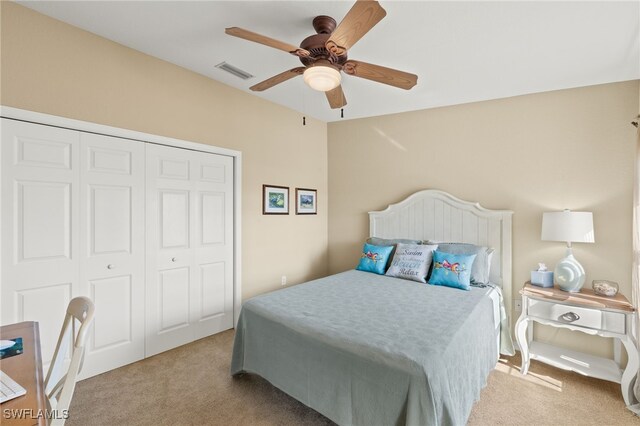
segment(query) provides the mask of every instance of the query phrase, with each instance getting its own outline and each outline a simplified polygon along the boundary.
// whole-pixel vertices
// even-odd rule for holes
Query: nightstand
[[[593,290],[584,288],[578,293],[569,293],[556,288],[545,288],[534,286],[527,282],[520,292],[522,296],[522,313],[516,324],[516,338],[521,350],[522,360],[521,373],[527,375],[530,360],[534,359],[556,367],[577,372],[584,375],[618,383],[620,383],[625,404],[630,405],[636,403],[633,391],[633,386],[640,362],[633,331],[636,319],[636,313],[634,308],[623,295],[619,294],[613,297],[607,297],[596,295]],[[529,325],[532,321],[551,326],[615,339],[614,352],[614,360],[594,356],[575,351],[565,349],[533,340],[533,327]],[[620,366],[620,343],[625,346],[628,356],[628,362],[624,372]]]

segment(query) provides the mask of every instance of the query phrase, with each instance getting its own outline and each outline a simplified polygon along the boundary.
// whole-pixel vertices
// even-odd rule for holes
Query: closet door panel
[[[229,157],[154,145],[147,145],[147,356],[233,327],[233,160]]]
[[[15,186],[16,193],[17,247],[18,262],[24,262],[63,259],[70,259],[71,251],[71,184],[62,182],[58,183],[18,180]],[[46,211],[48,215],[37,214]]]
[[[43,359],[43,372],[47,371],[53,356],[68,303],[72,299],[73,283],[69,282],[35,287],[16,291],[15,298],[17,301],[17,322],[26,321],[35,321],[39,323],[39,327],[42,361]]]
[[[144,308],[145,276],[144,182],[145,176],[144,143],[89,133],[81,133],[81,282],[82,293],[88,295],[94,302],[96,309],[94,324],[87,347],[82,377],[88,377],[142,359],[144,355]]]
[[[195,278],[194,283],[194,303],[192,309],[195,338],[201,338],[233,327],[233,158],[219,155],[204,154],[194,157],[194,184],[196,196],[196,207],[197,219],[194,225],[196,238],[194,245]]]
[[[162,250],[188,250],[190,247],[190,191],[187,189],[158,189],[160,222],[159,233],[159,248]]]
[[[226,267],[225,262],[215,262],[213,263],[203,264],[199,265],[201,292],[200,297],[201,303],[200,308],[200,316],[199,320],[207,320],[225,314],[226,306],[225,307],[226,277],[225,271]]]
[[[2,118],[1,144],[2,250],[0,321],[2,325],[24,321],[36,321],[40,322],[41,345],[45,372],[51,359],[69,300],[80,294],[79,281],[79,228],[78,224],[79,190],[79,132]]]
[[[158,291],[159,295],[158,306],[160,315],[158,329],[160,333],[164,333],[189,326],[189,303],[190,301],[189,288],[184,284],[190,281],[190,267],[178,267],[161,270],[159,273]]]
[[[114,277],[91,280],[89,284],[89,293],[92,299],[100,302],[100,306],[103,314],[101,320],[94,325],[93,341],[91,347],[94,352],[107,349],[111,346],[130,343],[134,339],[133,332],[132,297],[133,289],[132,274]]]
[[[193,271],[192,226],[194,219],[193,199],[191,177],[192,152],[180,149],[148,144],[146,148],[147,178],[146,184],[147,216],[146,226],[147,232],[146,244],[147,274],[146,307],[146,357],[189,342],[193,340],[193,334],[191,328],[191,308]]]
[[[122,186],[112,185],[90,185],[88,189],[89,195],[89,221],[88,226],[90,231],[89,240],[89,256],[96,256],[119,253],[123,254],[132,252],[132,232],[134,215],[132,187],[126,185]]]

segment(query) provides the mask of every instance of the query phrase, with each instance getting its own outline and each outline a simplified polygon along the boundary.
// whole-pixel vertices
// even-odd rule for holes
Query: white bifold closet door
[[[2,325],[25,321],[38,321],[41,341],[42,361],[45,367],[50,363],[60,331],[68,302],[79,293],[79,206],[76,202],[80,191],[78,171],[80,136],[78,132],[57,128],[10,120],[2,119],[2,222],[1,315]]]
[[[233,161],[231,157],[147,144],[146,183],[147,277],[146,308],[146,356],[152,355],[202,337],[233,327]]]
[[[93,328],[87,346],[82,377],[88,377],[144,358],[145,242],[144,210],[145,186],[145,144],[117,138],[81,132],[80,175],[80,294],[87,295],[93,300],[96,310]]]
[[[0,325],[32,320],[39,322],[44,371],[51,361],[68,302],[75,296],[89,296],[97,306],[81,378],[101,373],[171,348],[233,327],[234,270],[233,199],[233,157],[165,146],[3,118],[1,122],[1,211]]]
[[[88,295],[96,305],[96,316],[90,334],[82,375],[86,377],[144,358],[144,231],[144,144],[49,126],[2,119],[2,324],[29,321],[39,321],[43,363],[46,369],[51,360],[68,303],[72,297]]]

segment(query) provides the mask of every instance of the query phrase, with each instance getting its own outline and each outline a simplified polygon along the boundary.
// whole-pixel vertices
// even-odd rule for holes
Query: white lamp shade
[[[303,76],[305,83],[315,90],[325,92],[336,88],[341,82],[341,76],[339,71],[333,67],[321,65],[318,65],[309,67],[304,71]]]
[[[592,212],[575,212],[567,210],[560,212],[543,212],[542,231],[541,239],[544,241],[558,241],[570,243],[572,242],[591,243],[595,242]]]

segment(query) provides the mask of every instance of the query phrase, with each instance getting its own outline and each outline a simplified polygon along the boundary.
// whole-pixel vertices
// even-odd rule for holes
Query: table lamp
[[[574,242],[587,243],[594,243],[593,212],[574,212],[569,210],[565,210],[561,212],[543,212],[541,240],[546,241],[561,241],[567,243],[566,257],[561,260],[556,266],[554,272],[554,278],[556,283],[560,289],[569,292],[579,292],[585,281],[585,271],[582,265],[577,261],[573,255],[571,245]]]

